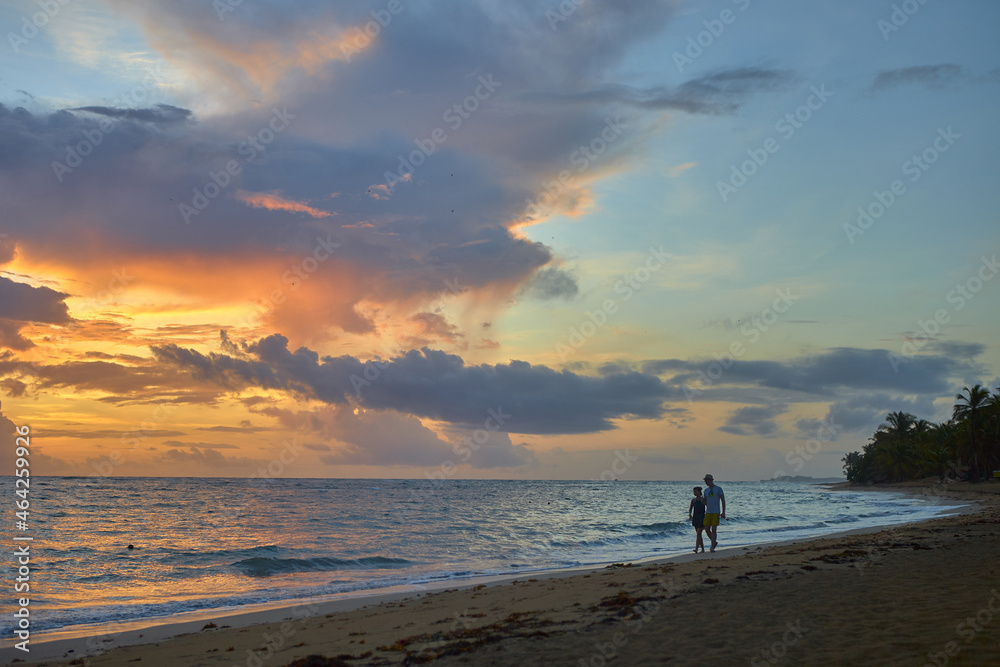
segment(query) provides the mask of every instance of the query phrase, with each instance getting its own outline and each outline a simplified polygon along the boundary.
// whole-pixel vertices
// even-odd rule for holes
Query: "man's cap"
[[[714,480],[714,479],[713,475],[707,473],[703,479],[704,480]]]

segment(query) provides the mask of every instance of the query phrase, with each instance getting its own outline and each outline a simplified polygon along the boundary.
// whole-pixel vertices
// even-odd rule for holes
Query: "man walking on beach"
[[[704,496],[706,503],[706,509],[704,519],[704,528],[711,541],[711,545],[710,552],[714,552],[717,545],[717,530],[720,518],[725,518],[725,511],[726,503],[724,494],[722,488],[714,484],[714,476],[708,473],[704,478],[707,488],[704,492]]]

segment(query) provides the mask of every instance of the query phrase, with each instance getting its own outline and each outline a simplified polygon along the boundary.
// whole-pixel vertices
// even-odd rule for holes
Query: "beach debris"
[[[202,631],[209,629],[217,628],[219,626],[213,622],[209,622],[203,626]]]
[[[546,637],[550,634],[539,629],[555,624],[553,620],[537,618],[540,612],[514,612],[503,620],[489,625],[420,634],[402,638],[389,645],[378,646],[378,650],[405,653],[404,664],[429,662],[440,657],[470,653],[484,646],[515,637],[527,638]],[[417,645],[422,645],[423,649],[417,650]]]
[[[639,600],[638,600],[626,591],[619,591],[616,595],[603,598],[598,604],[599,607],[618,609],[634,606]]]
[[[821,561],[828,564],[835,564],[852,563],[866,558],[870,555],[864,550],[849,549],[838,553],[828,554],[824,554],[809,559],[815,561]]]
[[[330,658],[315,654],[295,660],[287,664],[286,667],[350,667],[350,663],[338,658]]]

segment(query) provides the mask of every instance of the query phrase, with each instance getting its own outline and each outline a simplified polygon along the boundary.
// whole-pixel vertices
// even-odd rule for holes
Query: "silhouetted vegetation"
[[[848,481],[853,484],[864,484],[910,480],[936,475],[943,481],[946,477],[974,481],[990,478],[993,470],[1000,470],[1000,387],[996,395],[977,385],[971,388],[966,387],[957,395],[951,420],[936,425],[906,412],[891,412],[860,452],[852,452],[843,457],[844,470]]]

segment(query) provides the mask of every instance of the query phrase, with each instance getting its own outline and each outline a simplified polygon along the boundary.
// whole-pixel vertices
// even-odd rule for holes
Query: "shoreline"
[[[185,638],[212,641],[212,635],[230,633],[266,634],[261,628],[304,624],[334,615],[377,614],[408,603],[429,604],[424,599],[441,595],[475,597],[503,589],[511,594],[527,581],[532,583],[574,581],[601,575],[603,571],[687,567],[713,569],[711,564],[740,557],[753,558],[782,549],[816,549],[820,544],[862,536],[903,530],[958,516],[971,516],[986,510],[984,494],[963,492],[956,484],[946,493],[928,493],[928,483],[879,487],[860,487],[864,490],[903,493],[917,497],[935,497],[946,504],[970,503],[938,518],[907,523],[851,529],[804,539],[778,541],[759,545],[721,548],[714,554],[685,553],[634,560],[626,567],[605,564],[462,580],[459,585],[453,580],[422,586],[406,586],[404,591],[377,589],[367,594],[347,594],[306,599],[296,603],[290,601],[276,602],[256,610],[207,610],[182,614],[185,618],[172,617],[90,627],[83,627],[41,635],[42,640],[32,644],[30,655],[6,646],[0,650],[5,665],[17,657],[29,664],[57,664],[92,653],[95,646],[104,654],[92,660],[93,664],[119,664],[104,661],[108,651],[142,651],[142,646],[176,643]],[[844,484],[831,485],[846,490],[855,488]],[[267,664],[286,664],[277,659]],[[462,625],[473,622],[460,617]],[[987,483],[979,486],[1000,486]]]
[[[348,611],[382,604],[413,596],[420,596],[446,590],[465,590],[479,586],[503,585],[529,578],[554,578],[575,576],[594,572],[612,565],[612,560],[560,568],[529,570],[512,573],[496,573],[427,582],[405,584],[308,597],[277,600],[238,607],[216,607],[123,621],[75,625],[32,635],[32,660],[44,660],[69,657],[67,650],[77,657],[86,653],[88,639],[99,638],[105,646],[114,647],[146,644],[202,629],[208,622],[240,628],[252,625],[285,620],[298,609],[307,607],[323,614]],[[715,553],[695,554],[687,550],[665,555],[652,555],[628,560],[632,565],[680,563],[743,553],[757,549],[808,543],[809,541],[870,533],[927,520],[918,520],[837,530],[828,533],[742,545],[720,547]],[[936,500],[943,506],[954,505],[953,511],[943,510],[937,517],[976,511],[972,505],[960,503],[955,499],[938,496]],[[815,486],[833,490],[858,490],[845,483],[816,483]],[[0,665],[9,663],[4,658],[16,640],[2,640],[0,644]],[[922,494],[865,487],[865,490],[888,491],[915,498],[926,497]]]

